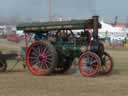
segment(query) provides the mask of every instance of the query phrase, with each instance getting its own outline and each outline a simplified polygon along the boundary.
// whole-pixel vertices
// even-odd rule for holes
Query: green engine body
[[[48,42],[54,47],[57,52],[58,61],[57,68],[63,68],[62,71],[64,71],[70,68],[72,62],[75,57],[80,57],[80,55],[86,51],[88,47],[90,40],[90,34],[88,30],[90,29],[93,30],[95,29],[95,17],[94,18],[85,20],[77,20],[67,21],[57,22],[59,21],[53,22],[35,22],[20,24],[17,26],[17,30],[23,30],[26,36],[27,35],[34,34],[34,41],[41,41]],[[100,23],[96,21],[97,26],[96,28],[100,28],[101,26],[101,24]],[[27,49],[29,46],[27,44],[30,41],[26,39],[26,43]],[[75,32],[72,30],[74,30],[82,30],[78,32],[73,33]],[[68,64],[70,65],[67,65]]]

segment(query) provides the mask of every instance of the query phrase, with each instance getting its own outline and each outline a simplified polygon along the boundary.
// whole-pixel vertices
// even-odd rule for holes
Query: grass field
[[[109,50],[111,49],[107,50],[112,56],[114,60],[114,68],[111,74],[106,76],[99,76],[91,78],[84,77],[81,75],[80,74],[78,70],[77,71],[72,73],[70,72],[66,74],[62,75],[42,76],[40,77],[32,75],[27,69],[23,69],[22,65],[20,64],[13,69],[12,71],[3,73],[0,73],[0,96],[128,96],[128,54],[128,50]]]

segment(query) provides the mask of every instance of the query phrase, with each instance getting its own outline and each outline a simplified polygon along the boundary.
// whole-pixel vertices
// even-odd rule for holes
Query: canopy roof
[[[17,25],[17,30],[24,30],[24,32],[33,32],[42,31],[40,32],[46,31],[44,32],[51,30],[55,30],[70,29],[92,29],[93,27],[93,19],[89,19],[87,20],[79,20],[65,21],[57,22],[59,21],[53,22],[38,22],[26,23]],[[100,27],[101,27],[100,23],[99,26]]]

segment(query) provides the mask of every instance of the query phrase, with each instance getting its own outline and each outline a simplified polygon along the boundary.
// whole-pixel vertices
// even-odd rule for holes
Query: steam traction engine
[[[83,75],[89,77],[94,76],[98,73],[104,74],[108,74],[112,70],[113,64],[111,56],[106,52],[105,52],[103,44],[100,41],[98,37],[98,29],[101,28],[101,24],[99,23],[98,16],[93,16],[92,19],[84,20],[74,20],[70,21],[54,22],[27,23],[18,25],[17,28],[19,30],[24,30],[25,35],[26,51],[26,61],[28,68],[33,74],[38,75],[48,75],[54,72],[63,73],[67,71],[71,66],[74,59],[74,58],[79,57],[79,61],[78,63],[80,71]],[[75,33],[74,30],[81,30],[81,32]],[[92,33],[88,32],[92,29]]]

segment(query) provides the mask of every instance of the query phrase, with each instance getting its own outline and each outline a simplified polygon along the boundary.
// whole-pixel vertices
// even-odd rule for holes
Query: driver
[[[51,43],[55,43],[56,41],[56,36],[54,35],[50,35],[49,34],[48,39]]]

